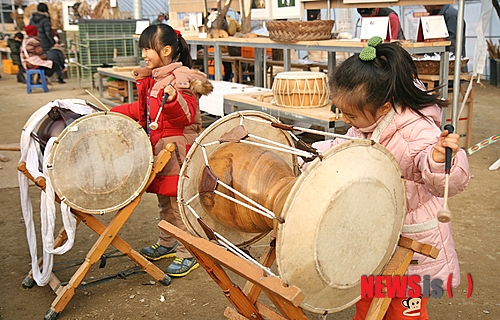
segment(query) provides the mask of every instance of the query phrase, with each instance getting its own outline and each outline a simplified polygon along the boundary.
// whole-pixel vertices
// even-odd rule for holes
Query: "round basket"
[[[331,35],[334,24],[334,20],[317,20],[313,21],[270,21],[265,24],[269,32],[270,39],[274,41],[285,42],[293,42],[305,40],[322,40],[331,39]]]
[[[419,74],[434,75],[439,75],[440,73],[440,60],[415,60],[414,58],[414,62],[417,68],[418,75]],[[451,75],[454,71],[455,60],[449,60],[449,72]],[[461,69],[463,69],[467,64],[469,59],[467,58],[462,58],[461,63]]]

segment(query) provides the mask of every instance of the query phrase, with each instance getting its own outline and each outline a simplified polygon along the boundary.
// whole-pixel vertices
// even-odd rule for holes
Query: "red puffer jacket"
[[[177,196],[177,190],[180,168],[192,141],[188,141],[184,134],[185,128],[202,127],[196,125],[195,121],[199,121],[200,115],[198,101],[199,93],[191,91],[190,86],[193,81],[201,82],[207,89],[207,94],[211,91],[212,86],[203,73],[185,67],[180,63],[176,62],[160,68],[151,70],[144,68],[134,70],[139,101],[114,107],[111,111],[124,114],[137,121],[149,134],[155,157],[169,143],[175,143],[176,149],[170,160],[146,191],[172,197]],[[158,119],[158,130],[151,130],[146,126],[155,120],[159,112],[164,94],[164,87],[170,84],[178,90],[173,100],[165,104]]]

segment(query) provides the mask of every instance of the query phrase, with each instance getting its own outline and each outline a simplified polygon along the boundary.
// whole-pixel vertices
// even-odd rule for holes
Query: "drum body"
[[[323,107],[329,103],[329,90],[326,75],[322,72],[294,71],[290,72],[282,72],[277,74],[273,83],[272,90],[275,102],[279,107],[298,108],[312,108]]]
[[[48,175],[56,193],[60,199],[73,209],[92,214],[102,214],[120,209],[135,199],[147,183],[153,164],[153,156],[151,144],[147,135],[140,125],[128,117],[117,113],[95,113],[84,116],[78,119],[65,128],[55,141],[47,162]]]
[[[268,186],[268,181],[274,179],[265,172],[278,171],[275,167],[270,165],[269,160],[276,157],[280,159],[278,165],[286,174],[288,178],[294,178],[299,175],[296,156],[288,153],[277,151],[270,154],[257,147],[231,142],[222,144],[216,143],[222,135],[238,126],[242,125],[249,133],[267,138],[275,142],[292,147],[294,143],[289,133],[277,128],[271,127],[270,123],[280,123],[273,117],[261,112],[244,111],[226,116],[216,121],[202,132],[190,149],[181,168],[178,191],[178,199],[181,216],[188,230],[194,235],[207,238],[197,219],[183,203],[189,200],[198,193],[203,172],[206,166],[205,159],[208,159],[208,164],[222,181],[236,188],[255,200],[262,199],[265,206],[270,206],[274,199],[265,200],[265,196],[257,193],[255,188],[261,184]],[[210,200],[208,195],[202,195],[190,202],[190,206],[207,224],[234,244],[240,246],[252,244],[266,235],[271,230],[272,220],[261,217],[257,217],[248,210],[231,202],[226,202],[220,195],[216,195]],[[232,212],[238,213],[238,219],[228,216]],[[220,192],[230,194],[222,188],[218,188]],[[228,169],[227,163],[236,163]],[[226,147],[233,151],[224,153]],[[253,149],[252,156],[248,151]],[[257,141],[250,137],[249,141]],[[240,167],[239,171],[232,170]],[[231,145],[236,145],[234,150]]]

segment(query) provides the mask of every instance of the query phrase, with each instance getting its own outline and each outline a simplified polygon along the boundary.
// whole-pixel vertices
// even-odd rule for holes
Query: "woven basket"
[[[416,64],[418,74],[433,75],[439,75],[440,71],[440,61],[438,60],[414,60],[415,66]],[[454,71],[455,60],[449,60],[449,74],[452,74]],[[461,61],[461,69],[463,69],[467,64],[469,59],[464,57]]]
[[[269,32],[269,36],[271,40],[281,42],[293,42],[305,40],[322,40],[331,39],[331,35],[334,24],[334,20],[316,20],[314,21],[271,21],[266,23],[266,26]]]

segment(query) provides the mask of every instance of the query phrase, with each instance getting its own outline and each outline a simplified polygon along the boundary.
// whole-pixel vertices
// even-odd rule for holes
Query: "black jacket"
[[[40,40],[41,45],[44,51],[46,52],[54,46],[55,42],[52,31],[52,29],[49,15],[46,13],[36,12],[33,13],[31,18],[30,23],[38,28],[38,37]]]
[[[10,38],[9,40],[8,38],[8,45],[11,51],[11,58],[13,62],[14,65],[18,65],[19,66],[21,65],[20,52],[20,48],[22,44],[22,42],[14,40],[15,39]]]

